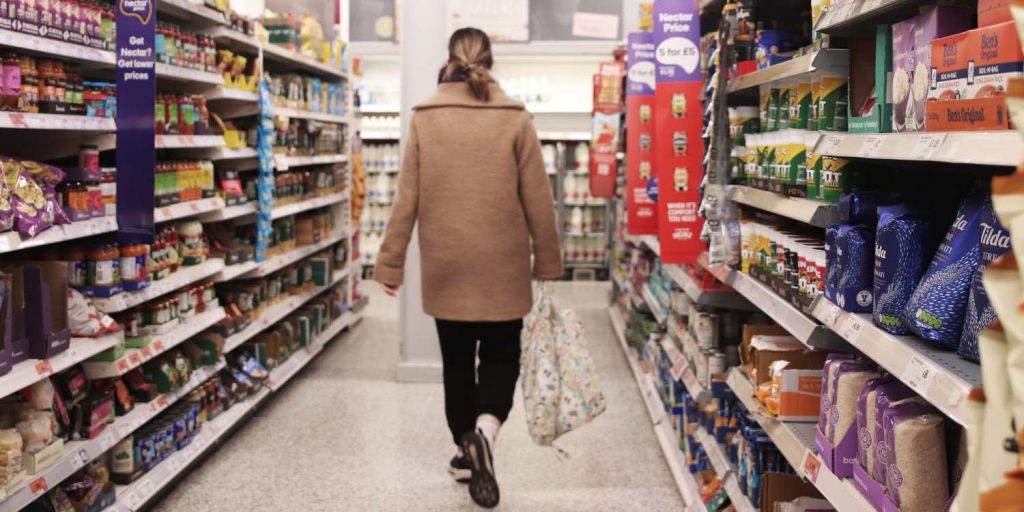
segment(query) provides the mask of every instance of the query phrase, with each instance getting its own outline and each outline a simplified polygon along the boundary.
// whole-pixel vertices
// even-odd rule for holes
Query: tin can
[[[699,312],[697,315],[697,319],[695,331],[696,339],[698,346],[702,348],[714,348],[718,346],[718,326],[719,318],[718,314]]]
[[[708,361],[708,373],[710,377],[725,375],[726,370],[726,357],[724,353],[719,351],[714,351],[709,354]]]

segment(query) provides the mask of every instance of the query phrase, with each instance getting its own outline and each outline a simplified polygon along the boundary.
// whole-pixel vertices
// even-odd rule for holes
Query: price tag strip
[[[863,158],[876,158],[880,152],[884,139],[882,135],[870,135],[865,137],[863,142],[856,156]]]
[[[909,155],[910,160],[930,160],[943,144],[948,133],[942,132],[940,133],[927,133],[918,135],[916,142]]]

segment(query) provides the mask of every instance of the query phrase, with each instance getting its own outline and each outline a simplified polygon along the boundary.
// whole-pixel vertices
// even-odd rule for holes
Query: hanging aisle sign
[[[658,182],[658,229],[661,259],[665,264],[695,263],[705,247],[700,238],[703,220],[698,214],[700,200],[699,187],[702,176],[701,160],[703,154],[701,93],[702,83],[700,64],[700,20],[695,0],[656,0],[654,4],[654,37],[656,66],[655,115],[655,129],[660,142],[655,147]]]
[[[656,138],[654,129],[655,61],[653,35],[649,31],[628,34],[628,65],[626,93],[627,125],[627,180],[625,194],[627,205],[627,232],[634,235],[657,234],[658,220],[656,203],[647,192],[647,186],[655,177],[655,156],[654,147]]]
[[[118,106],[116,146],[117,186],[126,193],[117,194],[117,219],[119,228],[118,241],[130,243],[152,243],[154,234],[155,189],[155,119],[154,106],[156,101],[155,50],[155,12],[153,0],[118,0],[116,27],[117,32],[116,63]]]
[[[621,61],[601,63],[599,73],[594,76],[594,88],[591,149],[589,163],[590,192],[594,198],[612,198],[615,194],[618,165],[617,154],[620,148],[621,120],[624,66]]]

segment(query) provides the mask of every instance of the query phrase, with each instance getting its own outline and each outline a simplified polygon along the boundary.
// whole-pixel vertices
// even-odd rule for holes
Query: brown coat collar
[[[491,101],[487,102],[480,101],[473,97],[467,84],[463,82],[448,82],[439,84],[437,91],[433,96],[414,106],[412,110],[419,110],[446,107],[500,108],[504,109],[525,110],[525,106],[521,103],[513,100],[495,83],[490,84]]]

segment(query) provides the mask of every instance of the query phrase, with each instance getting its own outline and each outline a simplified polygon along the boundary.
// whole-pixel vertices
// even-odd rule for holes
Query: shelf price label
[[[867,158],[876,158],[879,153],[884,140],[883,136],[875,135],[868,135],[864,140],[857,154],[858,157]]]
[[[816,484],[816,481],[821,468],[822,461],[808,448],[805,453],[801,467],[801,472],[804,477],[808,479],[812,484]]]
[[[918,354],[913,354],[909,359],[902,374],[902,380],[919,394],[926,395],[930,390],[934,382],[938,370],[934,365]]]
[[[834,155],[842,144],[843,140],[842,136],[834,134],[826,134],[822,139],[818,146],[817,153],[823,155]]]
[[[40,477],[32,481],[29,485],[29,489],[33,494],[38,495],[43,493],[49,490],[49,486],[44,476],[40,476]]]
[[[49,375],[53,373],[53,368],[49,360],[42,360],[34,366],[38,376],[45,376]]]
[[[916,142],[908,157],[913,160],[930,160],[934,154],[942,145],[946,137],[947,133],[927,133],[919,135]]]
[[[86,465],[90,459],[86,450],[83,448],[78,451],[75,457],[74,456],[71,460],[72,467],[77,471]]]

